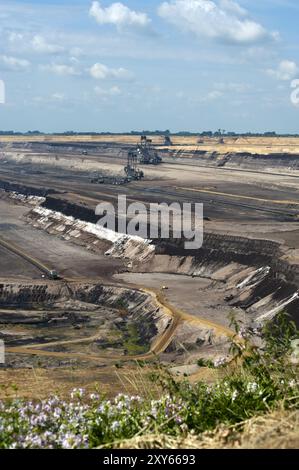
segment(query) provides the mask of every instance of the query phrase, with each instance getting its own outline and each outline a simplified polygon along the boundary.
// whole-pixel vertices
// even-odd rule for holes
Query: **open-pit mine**
[[[138,364],[147,364],[146,371],[158,362],[176,376],[195,381],[203,377],[211,381],[213,371],[202,367],[202,360],[229,360],[229,342],[232,335],[229,318],[232,313],[245,326],[254,330],[281,311],[286,312],[299,325],[299,138],[225,138],[221,139],[171,136],[168,140],[158,136],[150,140],[136,136],[108,135],[104,136],[0,136],[0,338],[5,344],[5,363],[0,365],[0,394],[41,397],[52,391],[67,392],[77,386],[92,387],[96,382],[107,395],[134,388],[133,377],[142,382],[143,369]],[[204,203],[204,239],[202,248],[187,250],[182,239],[144,239],[97,226],[96,206],[103,201],[117,205],[118,196],[125,194],[128,202],[157,203]]]

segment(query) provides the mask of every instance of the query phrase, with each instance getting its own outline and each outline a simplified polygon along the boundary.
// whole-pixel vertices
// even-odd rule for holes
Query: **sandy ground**
[[[123,273],[113,276],[118,280],[123,280],[134,285],[142,287],[147,287],[159,290],[164,287],[168,288],[162,291],[165,299],[175,307],[197,317],[208,319],[224,326],[229,326],[228,314],[233,310],[228,306],[224,300],[226,294],[225,287],[210,280],[196,277],[196,279],[186,275],[181,275],[161,273]],[[235,310],[242,316],[241,310]]]
[[[43,155],[35,154],[29,158],[35,164],[4,164],[1,169],[1,178],[37,187],[50,188],[60,192],[56,197],[73,202],[80,202],[94,211],[97,203],[103,200],[117,201],[117,196],[126,193],[128,201],[157,202],[199,202],[204,204],[204,216],[208,218],[207,229],[246,236],[258,236],[262,238],[271,238],[292,243],[293,247],[299,248],[298,238],[299,228],[299,197],[298,184],[299,172],[294,170],[289,174],[271,173],[266,171],[258,172],[232,169],[199,167],[197,163],[185,162],[165,163],[157,167],[143,166],[146,177],[144,181],[131,183],[127,186],[115,186],[91,184],[90,175],[97,171],[108,171],[112,173],[122,173],[125,159],[95,156],[82,159],[78,156],[61,155],[58,162],[53,154]],[[42,173],[37,176],[33,172],[38,169]]]
[[[107,257],[89,252],[85,249],[38,230],[27,224],[22,220],[22,216],[29,211],[27,207],[15,205],[6,201],[0,200],[0,220],[6,223],[0,223],[0,236],[4,239],[15,244],[30,255],[58,272],[64,276],[95,279],[99,279],[103,276],[107,276],[116,271],[121,265],[120,261],[107,259]],[[40,279],[41,273],[30,265],[16,256],[9,253],[4,249],[0,247],[0,277],[12,276]]]
[[[243,152],[247,151],[255,153],[284,152],[299,152],[299,137],[224,137],[224,143],[219,145],[219,138],[215,137],[187,136],[171,136],[174,147],[199,148],[205,150],[222,150],[223,152],[232,151],[238,151]],[[52,142],[71,143],[78,142],[95,143],[126,144],[135,145],[140,136],[128,135],[112,135],[58,136],[38,135],[40,136],[1,136],[0,141],[5,143],[16,142]],[[163,145],[164,141],[164,136],[150,136],[155,145]]]

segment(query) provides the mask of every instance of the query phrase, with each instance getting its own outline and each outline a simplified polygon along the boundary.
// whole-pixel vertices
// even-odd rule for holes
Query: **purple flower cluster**
[[[17,399],[8,406],[4,403],[0,401],[0,447],[19,448],[82,448],[87,447],[88,441],[88,437],[84,430],[88,406],[78,402],[74,402],[68,403],[56,397],[51,397],[50,399],[35,403],[30,401],[25,403]]]
[[[145,428],[153,430],[167,422],[171,422],[176,426],[183,425],[185,408],[181,400],[177,400],[167,395],[159,400],[145,400],[137,396],[131,396],[120,394],[113,400],[103,400],[96,394],[86,395],[83,389],[74,389],[71,394],[71,401],[68,402],[55,397],[37,402],[16,400],[10,403],[0,402],[0,448],[48,448],[52,449],[59,448],[71,449],[93,447],[93,442],[110,441],[132,435]]]

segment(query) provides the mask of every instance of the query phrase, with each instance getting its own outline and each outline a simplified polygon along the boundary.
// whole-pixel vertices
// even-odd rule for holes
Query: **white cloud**
[[[96,86],[95,89],[94,88],[96,94],[100,97],[104,99],[115,96],[119,96],[122,93],[120,88],[118,86],[114,86],[108,89],[104,89],[98,86]]]
[[[242,7],[237,3],[231,0],[221,0],[220,3],[220,7],[224,10],[228,12],[232,13],[238,16],[246,16],[248,15],[248,11]]]
[[[20,41],[22,41],[24,39],[24,35],[21,33],[14,32],[10,32],[8,35],[8,38],[9,42],[14,43]]]
[[[111,24],[116,26],[119,28],[123,27],[132,26],[143,28],[147,27],[151,21],[147,14],[142,12],[137,12],[128,8],[127,6],[119,2],[111,4],[110,6],[106,8],[102,7],[99,1],[93,1],[92,5],[89,12],[90,16],[94,17],[98,24],[102,25],[105,24]]]
[[[65,49],[61,46],[57,45],[48,43],[44,37],[40,35],[35,35],[31,41],[31,45],[34,51],[41,53],[55,54],[56,53],[61,52]]]
[[[204,104],[214,102],[216,102],[224,97],[224,93],[222,91],[216,90],[212,90],[208,92],[202,92],[196,96],[189,96],[183,92],[178,92],[176,96],[180,99],[184,99],[185,102],[188,102],[193,105],[196,103]]]
[[[83,50],[81,48],[77,47],[72,47],[70,51],[70,55],[77,58],[83,55]]]
[[[0,104],[5,104],[5,85],[4,81],[0,79]]]
[[[49,104],[49,105],[53,104],[53,105],[65,102],[66,101],[66,97],[64,93],[61,93],[57,92],[50,95],[44,96],[36,96],[33,98],[33,102],[37,104],[41,104],[41,103],[45,104]]]
[[[64,101],[65,97],[65,94],[63,93],[53,93],[51,96],[52,100],[55,101]]]
[[[44,54],[56,54],[61,53],[65,51],[65,47],[58,44],[54,43],[40,34],[34,34],[26,32],[19,33],[15,31],[11,31],[7,33],[7,38],[10,45],[15,50],[33,51],[37,53]],[[70,54],[75,56],[79,48],[73,48],[73,53]]]
[[[10,56],[5,55],[1,55],[0,57],[0,61],[4,67],[10,70],[19,71],[25,70],[29,68],[30,64],[30,62],[29,61],[25,59],[21,59]]]
[[[113,79],[118,79],[125,80],[132,79],[133,77],[132,73],[126,69],[124,68],[120,68],[116,69],[110,68],[105,65],[100,63],[95,63],[90,69],[90,74],[93,78],[102,80]]]
[[[57,75],[64,76],[73,76],[81,74],[72,66],[64,64],[58,64],[52,63],[52,64],[41,66],[41,69]]]
[[[276,79],[285,81],[292,80],[299,73],[299,69],[296,63],[292,61],[288,60],[284,60],[282,61],[281,61],[276,69],[268,69],[267,72],[270,75],[276,78]]]
[[[72,64],[76,65],[80,64],[80,60],[76,57],[71,56],[69,59],[69,60]]]
[[[251,88],[250,84],[235,82],[218,82],[214,84],[214,88],[217,90],[224,92],[243,93],[248,92]]]
[[[205,101],[212,101],[216,100],[220,98],[224,95],[223,92],[222,92],[218,90],[214,90],[210,92],[202,99]]]
[[[246,11],[240,7],[236,2],[226,1],[220,6],[213,1],[209,0],[170,0],[170,1],[162,3],[158,9],[158,13],[161,17],[183,30],[191,32],[200,37],[206,37],[211,39],[224,41],[239,44],[250,44],[255,43],[269,39],[277,39],[277,33],[270,33],[260,24],[250,19],[245,17]]]

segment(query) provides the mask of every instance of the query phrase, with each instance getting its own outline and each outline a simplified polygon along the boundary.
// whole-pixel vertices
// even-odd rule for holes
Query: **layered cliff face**
[[[299,168],[299,154],[279,153],[272,153],[266,154],[240,151],[236,152],[230,152],[222,151],[221,147],[216,150],[196,150],[192,149],[168,150],[165,154],[165,158],[169,157],[173,159],[178,159],[183,162],[192,160],[193,164],[205,165],[209,165],[217,167],[223,167],[240,169],[259,170],[261,171],[269,169],[281,171],[298,170]]]
[[[271,240],[205,233],[203,247],[196,250],[185,250],[184,240],[171,239],[150,241],[107,230],[87,220],[89,216],[82,206],[68,203],[59,199],[6,192],[5,197],[11,198],[14,204],[27,205],[28,209],[23,216],[28,224],[51,235],[79,245],[87,250],[106,255],[107,259],[117,257],[123,260],[123,273],[116,277],[92,282],[87,279],[62,279],[55,282],[46,280],[22,281],[3,281],[0,285],[0,337],[11,347],[10,366],[15,367],[37,363],[39,352],[45,367],[56,366],[74,361],[105,364],[132,358],[143,360],[159,356],[165,363],[174,365],[177,372],[194,374],[199,369],[198,360],[202,358],[215,360],[228,357],[230,334],[228,315],[233,312],[244,326],[254,328],[275,317],[278,312],[287,311],[298,324],[299,294],[299,277],[298,264],[290,262],[292,251],[287,246]],[[138,277],[141,273],[146,277],[142,279]]]
[[[163,241],[158,242],[156,246],[156,258],[151,262],[150,270],[158,272],[173,272],[190,275],[194,277],[206,278],[214,282],[210,287],[211,291],[218,284],[225,294],[225,299],[228,305],[240,308],[247,313],[248,320],[257,321],[265,321],[273,318],[278,312],[285,311],[291,314],[294,320],[299,324],[299,301],[298,297],[299,285],[299,266],[288,261],[290,250],[276,242],[262,239],[250,239],[239,237],[228,236],[210,233],[205,233],[203,248],[188,253],[184,250],[182,240],[173,240],[170,244]]]
[[[165,161],[175,161],[190,162],[191,159],[194,164],[204,165],[253,170],[268,170],[287,171],[299,169],[299,156],[297,143],[288,142],[284,145],[272,144],[266,141],[260,144],[246,139],[241,142],[228,141],[222,145],[218,140],[207,140],[203,143],[195,143],[196,139],[191,143],[180,143],[171,147],[157,146],[157,149]],[[0,149],[3,153],[3,160],[21,164],[42,165],[50,167],[60,165],[63,169],[71,168],[77,171],[87,169],[98,170],[98,164],[90,156],[104,156],[112,160],[119,158],[120,153],[124,154],[139,140],[134,138],[131,144],[119,141],[98,143],[50,142],[22,142],[0,143]],[[70,159],[67,155],[72,155],[74,159]]]
[[[103,253],[109,256],[126,259],[139,264],[146,262],[154,254],[154,247],[149,240],[145,240],[139,237],[117,233],[95,224],[64,215],[60,212],[56,212],[42,207],[34,207],[27,216],[27,221],[37,228],[45,230],[51,234],[58,235],[65,239],[78,243],[93,251]]]
[[[22,349],[10,352],[26,354],[26,349],[35,349],[46,352],[50,359],[60,352],[66,360],[74,353],[85,354],[82,359],[88,360],[88,354],[95,358],[98,353],[99,361],[103,360],[104,346],[110,349],[110,355],[116,359],[126,355],[133,355],[135,351],[139,353],[150,351],[151,345],[157,336],[162,335],[171,320],[164,312],[157,307],[151,296],[140,291],[111,286],[106,286],[95,284],[74,283],[70,284],[49,283],[45,281],[40,283],[10,283],[0,285],[0,338],[5,340],[6,349],[17,347]]]
[[[23,204],[27,203],[31,208],[26,217],[27,222],[38,228],[94,251],[111,257],[122,258],[127,262],[126,270],[136,272],[170,273],[208,279],[213,283],[210,288],[212,297],[214,288],[221,288],[224,294],[225,302],[228,307],[237,307],[248,313],[248,319],[253,320],[260,318],[264,321],[283,309],[287,311],[298,321],[297,307],[299,306],[297,295],[299,284],[299,264],[290,262],[292,250],[278,242],[264,239],[257,239],[211,233],[205,233],[203,247],[197,250],[185,250],[183,240],[174,239],[152,241],[111,231],[90,222],[92,213],[90,209],[53,198],[42,198],[9,193],[11,197]]]
[[[45,367],[58,367],[74,360],[90,365],[96,363],[106,365],[120,360],[141,359],[139,360],[153,359],[162,354],[163,362],[181,365],[194,363],[207,352],[210,357],[217,358],[224,351],[228,352],[228,339],[224,331],[220,333],[214,330],[212,325],[206,325],[179,318],[177,313],[165,304],[152,292],[99,284],[73,283],[64,285],[44,282],[38,283],[9,283],[0,285],[0,339],[5,340],[6,350],[9,354],[6,367],[21,367],[25,364],[35,364],[38,359]]]

